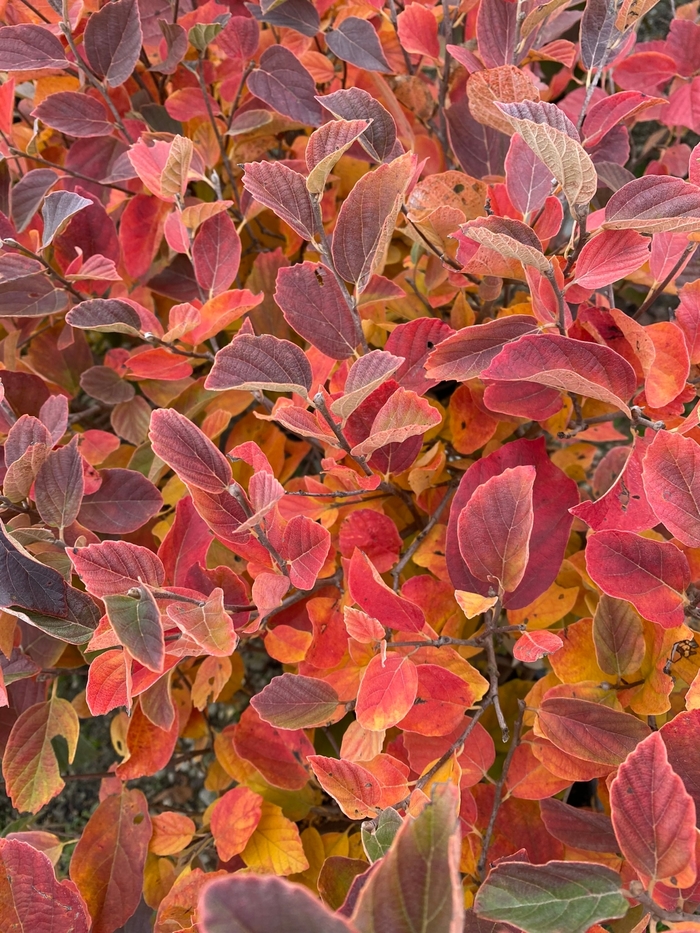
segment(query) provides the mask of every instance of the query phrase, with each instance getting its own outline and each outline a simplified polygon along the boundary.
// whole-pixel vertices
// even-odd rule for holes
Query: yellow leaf
[[[498,597],[485,597],[478,594],[459,590],[455,590],[455,598],[458,604],[463,611],[468,619],[473,618],[493,607],[498,600]]]
[[[36,813],[63,789],[65,784],[60,775],[58,764],[51,742],[55,737],[64,736],[68,747],[68,761],[73,762],[79,736],[79,718],[73,706],[66,700],[54,697],[50,700],[33,705],[22,713],[12,727],[3,758],[3,770],[7,791],[15,807],[20,811]]]
[[[528,606],[517,610],[508,610],[507,615],[509,624],[516,625],[526,625],[530,632],[547,628],[562,620],[574,607],[578,598],[579,586],[565,587],[559,585],[555,582],[540,596]]]
[[[241,855],[246,865],[255,872],[263,874],[287,875],[305,872],[309,867],[297,826],[284,816],[280,807],[265,801],[262,807],[260,822]]]

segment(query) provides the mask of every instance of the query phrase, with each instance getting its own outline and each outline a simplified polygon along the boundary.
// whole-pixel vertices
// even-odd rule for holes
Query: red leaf
[[[613,94],[593,104],[588,111],[582,127],[582,131],[585,146],[590,149],[602,140],[609,131],[621,122],[632,117],[645,110],[665,102],[665,98],[651,97],[638,91],[631,90]]]
[[[649,727],[634,716],[590,701],[574,698],[544,698],[538,711],[538,721],[540,732],[558,748],[568,754],[585,760],[614,767],[622,763],[640,742],[649,735]]]
[[[527,335],[505,346],[482,374],[484,378],[505,381],[530,381],[566,392],[573,392],[611,404],[629,414],[627,402],[636,390],[637,378],[631,365],[609,347],[550,333],[538,335]]]
[[[259,823],[262,813],[263,797],[242,785],[226,792],[215,804],[211,812],[211,830],[219,857],[223,861],[228,861],[243,851]]]
[[[270,208],[300,236],[308,241],[313,239],[316,228],[312,204],[304,176],[279,162],[256,162],[246,164],[243,179],[243,185],[253,198],[263,205]]]
[[[58,881],[49,857],[27,842],[12,838],[0,839],[0,910],[6,930],[10,933],[21,933],[37,927],[38,922],[53,933],[89,933],[90,919],[84,902],[74,883],[68,880]]]
[[[335,689],[325,681],[297,674],[285,673],[274,678],[251,700],[251,704],[264,721],[274,726],[285,729],[310,728],[326,725],[336,720],[344,708]]]
[[[376,569],[364,553],[356,549],[351,559],[347,575],[347,584],[353,600],[366,612],[376,618],[385,626],[402,631],[421,631],[425,623],[424,614],[418,606],[401,597],[386,585]]]
[[[695,881],[696,873],[695,845],[696,839],[694,801],[669,763],[665,744],[660,732],[653,732],[635,748],[620,767],[610,789],[611,814],[613,825],[622,853],[643,879],[645,886],[659,882],[669,882],[675,887],[687,887]]]
[[[700,188],[681,179],[668,176],[645,175],[628,183],[612,195],[605,208],[605,229],[628,229],[649,233],[668,231],[690,231],[696,229],[700,215]]]
[[[362,176],[341,206],[335,228],[332,246],[333,258],[339,273],[346,281],[355,283],[358,296],[365,289],[373,273],[381,270],[403,198],[415,169],[416,157],[409,153]]]
[[[430,353],[426,366],[427,378],[436,380],[451,379],[465,381],[481,374],[508,343],[518,340],[525,335],[537,333],[539,328],[535,319],[528,315],[511,315],[477,326],[467,327],[448,337],[434,350]]]
[[[35,71],[47,69],[63,70],[67,62],[61,42],[49,30],[37,25],[21,24],[23,25],[5,26],[0,29],[0,67],[4,71]]]
[[[688,562],[684,554],[671,543],[647,539],[625,531],[603,531],[590,536],[586,548],[586,567],[593,581],[607,594],[630,601],[643,617],[659,624],[664,628],[673,628],[683,623],[686,600],[684,593],[691,580]]]
[[[278,269],[275,299],[290,327],[330,358],[341,360],[351,357],[361,338],[359,327],[347,303],[346,298],[330,269],[322,263],[306,262]]]
[[[360,508],[351,512],[339,527],[339,546],[343,557],[350,558],[356,548],[362,551],[372,562],[379,573],[386,573],[395,565],[402,547],[402,540],[395,523],[387,516],[371,509]]]
[[[659,521],[663,523],[676,538],[688,547],[700,547],[700,447],[696,440],[663,430],[657,432],[644,457],[643,473],[644,489],[649,503]]]
[[[173,409],[158,409],[151,414],[150,438],[154,453],[172,468],[185,483],[212,493],[224,492],[232,481],[231,468],[225,456],[202,431],[187,418]]]
[[[307,358],[301,348],[291,342],[270,335],[256,336],[241,334],[216,354],[215,362],[205,383],[205,388],[214,390],[237,389],[259,390],[266,389],[279,392],[290,391],[306,396],[312,385],[312,372]]]
[[[487,68],[493,68],[510,63],[514,60],[515,46],[517,38],[517,11],[513,9],[511,4],[501,2],[501,0],[486,0],[479,7],[476,23],[476,35],[479,54]]]
[[[161,199],[148,195],[139,194],[132,197],[127,203],[121,218],[119,229],[119,239],[125,268],[130,277],[136,279],[146,274],[149,270],[161,243],[167,207]]]
[[[128,790],[124,787],[120,793],[109,796],[101,802],[90,818],[73,852],[70,865],[70,875],[86,902],[93,921],[90,933],[113,933],[133,915],[140,901],[145,863],[151,831],[151,826],[146,798],[140,790]]]
[[[367,438],[352,448],[352,455],[368,458],[376,451],[390,444],[399,444],[417,436],[421,437],[426,431],[441,423],[443,417],[428,401],[419,397],[415,392],[399,387],[389,398],[376,415]]]
[[[121,706],[131,708],[131,660],[122,648],[105,651],[97,656],[90,664],[86,689],[86,701],[93,716],[103,715]]]
[[[536,472],[534,467],[525,465],[507,469],[477,487],[459,516],[457,529],[460,552],[471,573],[480,580],[498,586],[500,593],[513,592],[522,581],[529,559],[529,545],[534,522],[533,493]]]
[[[83,42],[87,59],[93,71],[110,87],[116,87],[124,83],[131,75],[139,58],[143,39],[138,6],[136,0],[115,0],[90,16],[85,27]]]
[[[414,704],[398,725],[399,729],[431,736],[441,736],[450,734],[457,727],[464,728],[464,712],[475,702],[476,695],[472,687],[456,674],[444,667],[429,663],[416,666],[418,681]]]
[[[697,750],[700,739],[700,709],[681,712],[661,727],[660,734],[666,744],[668,759],[673,769],[683,780],[686,789],[693,799],[696,806],[696,822],[700,809],[700,773],[696,766],[696,760]]]
[[[220,294],[228,289],[236,277],[239,268],[241,253],[241,241],[228,212],[220,212],[204,221],[197,233],[192,248],[192,258],[197,282],[212,297]]]
[[[73,137],[92,137],[108,135],[115,128],[109,120],[109,113],[102,101],[82,93],[71,91],[62,91],[50,95],[33,111],[32,116],[52,128]]]
[[[281,552],[283,559],[289,562],[289,575],[291,583],[299,589],[308,590],[313,587],[330,551],[331,543],[330,533],[323,526],[303,515],[296,515],[285,528]]]
[[[440,54],[437,21],[431,10],[419,4],[411,4],[400,13],[397,18],[397,30],[400,44],[407,52],[438,59]]]
[[[560,649],[564,643],[560,636],[552,632],[541,631],[525,632],[518,640],[513,649],[513,656],[520,661],[531,663]]]
[[[78,516],[78,521],[90,530],[107,534],[127,534],[140,528],[151,518],[159,512],[162,505],[162,496],[154,484],[141,474],[133,470],[114,468],[100,471],[101,485],[97,491],[84,497]]]
[[[518,134],[514,134],[511,138],[510,146],[505,161],[506,183],[507,191],[513,206],[523,214],[541,210],[552,189],[552,177],[550,171]],[[499,319],[505,321],[509,318]]]
[[[618,851],[618,845],[610,818],[606,814],[592,812],[566,804],[559,800],[551,798],[540,801],[540,810],[544,824],[548,832],[564,844],[580,849],[591,851],[613,853]]]
[[[651,439],[637,435],[634,439],[631,451],[627,448],[616,448],[616,450],[628,452],[628,457],[615,481],[603,496],[594,501],[586,500],[571,510],[572,514],[586,522],[594,531],[611,530],[620,530],[638,532],[652,528],[658,522],[645,493],[642,481],[642,463]]]
[[[165,571],[160,559],[150,549],[125,541],[105,541],[98,544],[91,544],[85,547],[68,549],[67,553],[72,560],[74,569],[90,593],[99,597],[125,593],[131,588],[143,583],[157,587],[162,586],[165,579]]]
[[[534,520],[530,542],[530,559],[521,583],[513,593],[506,596],[505,603],[509,609],[519,609],[528,606],[551,585],[559,571],[569,537],[572,519],[567,511],[578,502],[578,491],[574,482],[553,464],[546,454],[544,440],[531,441],[522,439],[510,443],[474,463],[466,472],[452,502],[447,534],[446,557],[449,574],[455,589],[488,595],[489,585],[473,576],[461,556],[458,537],[458,518],[477,488],[489,479],[517,466],[534,466],[536,471],[533,489]]]
[[[594,289],[603,287],[623,278],[641,267],[649,258],[649,240],[631,230],[625,231],[605,230],[587,242],[577,259],[573,281],[580,287]]]
[[[158,550],[158,556],[163,565],[167,579],[175,586],[186,586],[187,577],[192,568],[205,563],[206,554],[212,539],[208,527],[195,508],[192,498],[188,496],[179,500],[176,506],[175,519]]]
[[[378,780],[373,774],[361,765],[350,761],[333,759],[317,755],[309,756],[309,762],[319,783],[327,793],[333,797],[346,815],[353,819],[371,818],[376,815],[381,795],[381,788]]]
[[[263,721],[252,707],[248,707],[242,715],[239,722],[233,731],[233,743],[236,753],[256,767],[269,784],[289,790],[300,790],[307,783],[309,776],[303,764],[313,752],[313,747],[303,731],[299,729],[294,730],[278,729]]]
[[[395,380],[404,388],[422,395],[441,381],[427,378],[425,374],[426,361],[434,348],[456,332],[446,323],[435,318],[420,318],[397,326],[391,333],[385,345],[385,351],[399,357],[403,357],[404,361],[394,375]]]
[[[229,657],[235,650],[238,640],[234,631],[232,617],[224,610],[224,594],[222,588],[214,588],[202,606],[196,606],[189,603],[177,602],[170,603],[167,609],[167,614],[185,634],[190,637],[209,654],[215,657]]]
[[[405,717],[413,705],[418,690],[418,673],[415,665],[410,658],[392,654],[385,658],[380,655],[374,656],[365,670],[360,684],[355,712],[358,720],[365,729],[378,732],[393,727]]]

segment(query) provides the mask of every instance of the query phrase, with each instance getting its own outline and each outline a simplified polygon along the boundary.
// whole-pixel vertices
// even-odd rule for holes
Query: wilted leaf
[[[328,122],[313,132],[309,138],[305,153],[305,158],[309,174],[306,180],[306,186],[311,194],[319,195],[323,192],[328,176],[339,159],[347,151],[354,141],[360,137],[371,124],[368,120],[341,120]]]

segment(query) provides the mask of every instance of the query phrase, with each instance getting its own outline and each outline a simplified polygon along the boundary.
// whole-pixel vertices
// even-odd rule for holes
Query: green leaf
[[[383,810],[375,820],[364,821],[361,828],[361,835],[363,847],[370,862],[374,862],[383,857],[389,850],[398,831],[402,824],[402,819],[396,810],[391,807]]]
[[[626,914],[629,905],[621,893],[621,880],[618,874],[605,866],[592,863],[552,861],[544,865],[533,865],[523,862],[506,862],[498,865],[492,870],[476,896],[474,907],[476,915],[488,920],[509,922],[526,933],[584,933],[597,922],[620,918]]]
[[[104,600],[109,620],[120,642],[134,658],[150,670],[159,673],[163,671],[164,657],[164,634],[158,607],[154,598],[144,587],[139,587],[140,594],[139,598],[121,595],[105,596]]]
[[[224,27],[225,23],[219,22],[205,24],[199,23],[192,27],[188,33],[188,38],[190,43],[200,54],[204,54],[209,44],[217,37]]]
[[[360,933],[462,933],[464,920],[463,895],[459,872],[461,837],[458,815],[458,792],[451,784],[441,784],[434,787],[431,803],[424,808],[417,818],[404,820],[387,855],[373,869],[361,891],[351,921]]]

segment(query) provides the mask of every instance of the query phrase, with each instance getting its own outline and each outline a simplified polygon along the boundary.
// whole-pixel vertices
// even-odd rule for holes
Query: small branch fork
[[[692,913],[681,911],[672,911],[666,910],[656,903],[652,898],[645,890],[641,882],[637,881],[631,881],[627,892],[621,892],[640,903],[652,916],[656,920],[665,923],[673,923],[692,922],[697,924],[700,920],[700,915],[696,913]]]
[[[482,849],[477,868],[479,876],[483,881],[490,844],[499,810],[503,799],[503,791],[514,754],[520,743],[524,716],[526,705],[523,700],[518,700],[518,713],[514,724],[512,740],[502,767],[501,773],[494,790],[494,801],[487,828],[482,840]]]

